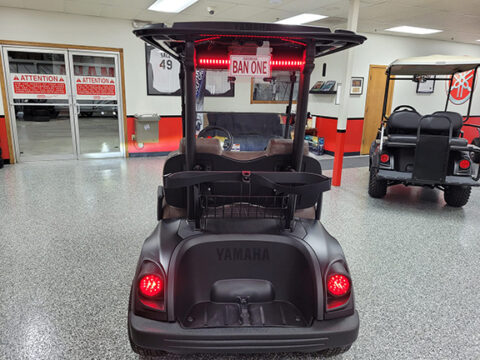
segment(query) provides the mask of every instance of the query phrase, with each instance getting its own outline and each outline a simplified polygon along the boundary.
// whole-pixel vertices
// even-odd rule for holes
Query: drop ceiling
[[[334,28],[345,28],[349,4],[349,0],[200,0],[179,14],[160,13],[146,10],[155,0],[0,0],[0,6],[39,10],[74,14],[156,22],[165,22],[169,24],[179,21],[238,21],[271,22],[303,13],[315,13],[329,16],[328,18],[309,24]],[[480,44],[480,32],[480,5],[478,0],[361,0],[359,31],[370,33],[384,33],[396,35],[383,30],[391,27],[403,25],[440,29],[444,32],[426,36],[402,35],[407,36]],[[206,7],[214,8],[215,14],[210,16]]]

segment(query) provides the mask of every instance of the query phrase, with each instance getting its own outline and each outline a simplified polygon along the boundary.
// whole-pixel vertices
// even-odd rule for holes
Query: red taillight
[[[469,169],[471,165],[470,161],[466,159],[464,159],[460,161],[459,164],[460,169],[465,170]]]
[[[162,291],[163,287],[163,279],[157,275],[153,274],[149,274],[142,277],[139,283],[139,289],[142,295],[149,296],[147,297],[152,297],[157,295]]]
[[[343,296],[347,294],[350,288],[350,282],[348,278],[344,275],[340,274],[334,274],[329,277],[327,283],[327,288],[329,293],[334,296]]]
[[[383,163],[388,163],[390,159],[390,156],[387,154],[382,154],[380,157],[380,161]]]

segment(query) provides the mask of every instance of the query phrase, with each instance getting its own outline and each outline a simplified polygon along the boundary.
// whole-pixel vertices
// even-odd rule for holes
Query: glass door
[[[74,110],[77,153],[80,158],[91,157],[114,157],[123,156],[125,152],[123,138],[123,125],[122,102],[120,89],[119,64],[118,54],[114,53],[86,51],[69,51],[72,94],[72,99]]]
[[[76,149],[74,145],[75,135],[71,102],[71,88],[68,73],[68,55],[66,50],[34,49],[28,49],[13,46],[3,48],[3,56],[5,60],[5,68],[9,108],[12,120],[12,129],[14,146],[16,157],[20,161],[25,161],[41,159],[71,159],[77,156]]]

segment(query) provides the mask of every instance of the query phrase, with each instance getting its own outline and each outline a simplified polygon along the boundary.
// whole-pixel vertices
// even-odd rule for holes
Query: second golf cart
[[[380,198],[386,196],[388,186],[399,184],[436,188],[444,191],[444,199],[448,205],[456,207],[464,206],[468,201],[472,187],[479,186],[480,171],[477,164],[480,151],[477,140],[473,140],[473,144],[469,144],[462,131],[463,126],[477,126],[468,124],[473,97],[474,86],[480,59],[466,56],[436,56],[430,56],[401,59],[394,62],[388,67],[381,125],[376,139],[372,144],[370,151],[370,175],[368,191],[371,197]],[[448,87],[446,104],[444,110],[423,115],[410,105],[398,105],[390,115],[386,116],[390,81],[414,81],[418,83],[426,82],[429,76],[435,76],[435,81],[448,81]],[[465,86],[470,93],[467,113],[465,120],[459,112],[448,111],[452,89],[456,86]],[[466,80],[465,72],[470,72]]]

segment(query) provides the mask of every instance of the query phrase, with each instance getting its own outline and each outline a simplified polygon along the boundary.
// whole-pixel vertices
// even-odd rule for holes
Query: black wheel
[[[471,190],[471,186],[461,186],[455,185],[457,186],[449,186],[445,188],[444,193],[444,198],[447,205],[454,207],[461,207],[467,204],[470,196]]]
[[[348,351],[351,347],[351,345],[348,345],[348,346],[332,348],[328,349],[318,352],[318,355],[325,357],[330,357],[334,356],[339,355]]]
[[[377,176],[376,172],[374,168],[371,168],[370,171],[368,192],[371,197],[376,198],[382,198],[386,195],[387,191],[387,181],[382,179],[378,179]]]
[[[3,168],[4,164],[4,161],[2,157],[2,150],[0,147],[0,169]]]
[[[157,357],[163,356],[168,353],[167,352],[156,350],[147,349],[140,347],[134,343],[133,342],[131,337],[130,326],[130,320],[128,316],[128,335],[129,341],[132,351],[141,356],[142,357],[152,357],[150,356]],[[129,301],[128,310],[130,310],[131,306],[131,292],[130,290]]]
[[[471,158],[473,162],[478,163],[480,163],[480,153],[473,153],[473,151],[470,155]],[[472,144],[478,147],[480,147],[480,138],[475,138],[474,140],[473,138]]]

